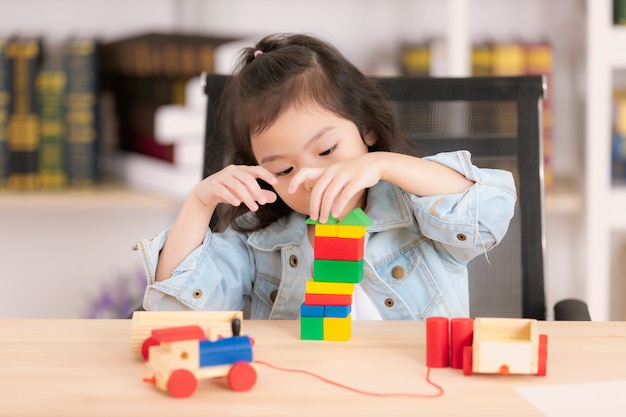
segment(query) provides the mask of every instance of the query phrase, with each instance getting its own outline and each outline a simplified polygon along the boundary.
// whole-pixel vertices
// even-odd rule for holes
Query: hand
[[[288,193],[294,193],[301,185],[314,184],[311,190],[309,216],[314,220],[318,219],[322,223],[326,222],[331,214],[337,218],[341,218],[357,206],[349,206],[353,198],[362,191],[376,184],[381,179],[379,167],[374,153],[370,153],[325,167],[315,168],[302,168],[295,174],[290,183]]]
[[[269,190],[262,189],[258,184],[257,179],[261,179],[271,185],[275,184],[276,180],[275,176],[265,169],[259,166],[229,165],[218,172],[206,178],[195,187],[196,194],[199,200],[208,206],[217,206],[218,203],[225,203],[234,206],[239,206],[242,202],[252,211],[258,210],[259,204],[262,205],[275,202],[277,198],[276,194]]]

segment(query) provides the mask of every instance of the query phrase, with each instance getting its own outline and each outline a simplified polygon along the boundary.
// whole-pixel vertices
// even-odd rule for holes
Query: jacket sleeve
[[[148,281],[143,303],[145,310],[239,310],[243,307],[246,293],[250,295],[254,276],[254,265],[252,252],[246,243],[247,236],[230,230],[223,233],[213,233],[207,230],[203,243],[186,257],[174,270],[170,278],[159,282],[155,281],[155,275],[159,254],[167,238],[169,230],[165,230],[155,237],[138,242],[136,246],[140,253]]]
[[[475,183],[463,193],[422,197],[410,195],[412,207],[423,234],[434,242],[435,247],[453,262],[464,265],[479,254],[488,252],[504,238],[515,210],[516,198],[515,182],[511,173],[504,170],[479,168],[471,164],[471,155],[467,150],[448,153],[442,153],[425,159],[436,161],[460,173]]]

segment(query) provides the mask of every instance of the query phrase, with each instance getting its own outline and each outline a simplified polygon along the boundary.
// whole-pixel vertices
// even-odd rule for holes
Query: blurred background
[[[124,317],[141,302],[145,279],[139,255],[130,249],[138,239],[150,237],[171,224],[187,191],[201,178],[205,98],[197,78],[201,71],[229,73],[241,47],[251,45],[266,34],[278,32],[305,32],[329,40],[368,75],[448,76],[545,74],[549,85],[544,111],[544,140],[546,195],[547,305],[572,296],[589,301],[593,319],[625,319],[624,211],[626,204],[621,182],[625,175],[621,130],[626,132],[626,95],[620,67],[626,68],[622,53],[624,0],[315,0],[0,0],[0,280],[0,318]]]

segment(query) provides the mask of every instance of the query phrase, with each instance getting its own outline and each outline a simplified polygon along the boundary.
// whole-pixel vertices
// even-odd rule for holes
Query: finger
[[[219,202],[232,205],[232,206],[237,207],[241,204],[241,200],[235,196],[227,187],[222,187],[215,191],[215,194]]]
[[[250,208],[258,209],[256,203],[261,205],[276,201],[277,197],[272,191],[266,192],[259,184],[257,180],[262,180],[270,184],[276,183],[276,177],[264,168],[259,166],[241,166],[238,170],[233,172],[233,177],[243,185],[243,188],[238,187],[236,192],[242,199],[246,205]]]
[[[315,181],[325,172],[321,169],[313,168],[302,168],[295,174],[290,182],[289,186],[288,191],[291,194],[295,193],[299,187],[307,181]]]
[[[352,199],[362,188],[356,187],[352,184],[347,184],[336,196],[333,201],[330,211],[333,216],[337,218],[342,218],[348,213],[345,213],[346,208]]]
[[[262,190],[262,194],[263,193],[265,197],[266,203],[274,203],[277,199],[277,195],[275,192],[268,190]]]
[[[253,166],[251,167],[247,167],[252,174],[257,178],[264,181],[269,184],[272,185],[276,184],[277,180],[276,176],[270,172],[266,169],[260,166]]]
[[[329,210],[322,207],[322,203],[327,197],[328,188],[333,180],[333,173],[326,172],[323,176],[319,178],[311,193],[310,200],[310,217],[315,220],[316,219],[323,223],[327,222],[329,217],[328,215]]]
[[[336,178],[326,189],[320,205],[320,221],[324,220],[325,221],[332,216],[339,219],[341,215],[341,209],[346,205],[337,204],[339,199],[346,194],[346,182]]]
[[[222,186],[228,193],[232,194],[233,198],[239,201],[238,205],[242,203],[246,205],[251,211],[256,211],[258,207],[254,193],[249,187],[249,186],[260,188],[253,177],[241,170],[239,170],[232,173],[233,175],[222,180]]]
[[[250,211],[254,211],[258,210],[258,205],[252,195],[244,188],[237,187],[237,190],[233,189],[228,189],[234,196],[237,199],[242,203],[247,206]]]

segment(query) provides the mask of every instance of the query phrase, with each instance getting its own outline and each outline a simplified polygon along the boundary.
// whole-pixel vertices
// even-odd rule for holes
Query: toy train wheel
[[[141,353],[143,358],[147,361],[149,358],[149,351],[150,347],[159,345],[160,343],[157,339],[151,336],[147,338],[146,338],[143,343],[141,349]]]
[[[191,396],[197,388],[198,382],[193,373],[185,369],[178,369],[171,374],[167,382],[167,391],[173,396],[177,398],[185,398]]]
[[[463,374],[467,376],[469,376],[473,374],[473,347],[471,346],[465,346],[463,349],[463,356],[462,360]]]
[[[546,334],[539,334],[538,361],[538,367],[537,376],[545,376],[547,372],[547,351],[548,339]]]
[[[231,368],[227,376],[227,381],[230,387],[234,391],[248,391],[255,385],[257,378],[256,370],[247,362],[235,362]]]

